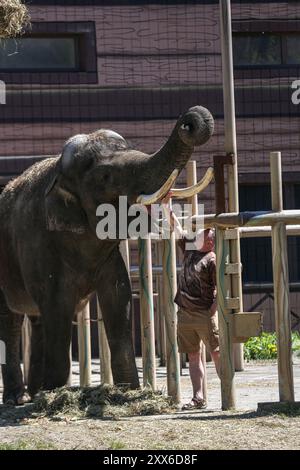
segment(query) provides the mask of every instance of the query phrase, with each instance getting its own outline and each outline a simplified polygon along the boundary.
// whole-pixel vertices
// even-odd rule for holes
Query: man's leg
[[[220,379],[220,353],[218,349],[217,351],[215,351],[211,352],[211,356],[214,362],[217,374]]]
[[[188,354],[189,364],[189,371],[193,389],[193,397],[197,399],[203,399],[203,385],[204,371],[200,353],[196,352],[197,353],[190,353]]]
[[[200,348],[199,352],[192,353],[188,353],[189,363],[189,369],[193,390],[193,398],[198,401],[204,399],[203,390],[204,392],[204,376],[205,372],[201,357],[201,352],[203,344],[201,340]]]

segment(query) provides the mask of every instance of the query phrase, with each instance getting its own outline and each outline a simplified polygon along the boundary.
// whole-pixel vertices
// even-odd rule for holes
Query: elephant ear
[[[88,226],[88,222],[87,217],[83,209],[77,196],[63,186],[62,183],[63,175],[70,173],[75,164],[75,159],[80,147],[87,142],[87,136],[83,135],[79,135],[70,139],[65,145],[61,156],[56,167],[55,174],[47,188],[45,194],[46,225],[48,231],[66,231],[81,234],[87,230]]]

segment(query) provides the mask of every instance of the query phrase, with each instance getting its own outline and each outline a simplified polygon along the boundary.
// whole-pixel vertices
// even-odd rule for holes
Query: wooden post
[[[159,349],[160,364],[161,368],[166,366],[166,338],[165,323],[165,319],[163,309],[164,309],[163,286],[163,281],[162,276],[158,275],[156,277],[157,291],[158,295],[157,300],[157,317],[159,334],[159,338],[160,350]],[[156,266],[162,265],[162,243],[158,241],[155,245],[156,255]]]
[[[187,172],[187,187],[197,184],[197,170],[196,161],[189,161],[186,166]],[[206,356],[206,348],[203,342],[201,349],[201,360],[204,368],[203,391],[203,397],[207,403],[207,379]],[[189,198],[188,199],[188,203],[192,205],[192,215],[198,215],[198,195],[196,194]]]
[[[233,346],[232,340],[231,317],[230,309],[227,307],[228,285],[228,277],[225,273],[225,266],[228,262],[229,258],[229,241],[225,239],[225,230],[216,227],[216,249],[217,265],[216,269],[217,289],[218,316],[219,322],[220,346],[220,371],[221,385],[222,407],[223,410],[235,409],[234,365]]]
[[[29,318],[25,315],[22,328],[22,352],[23,366],[23,370],[24,384],[28,386],[28,379],[30,363],[31,347],[31,324]]]
[[[294,390],[292,360],[291,333],[291,327],[289,301],[289,281],[288,266],[287,243],[286,227],[284,223],[280,222],[272,225],[272,248],[273,268],[274,290],[274,297],[275,317],[277,337],[278,363],[279,396],[281,401],[294,401]],[[272,210],[278,212],[283,210],[282,184],[281,161],[281,152],[271,152],[270,156],[271,172]]]
[[[81,312],[77,315],[78,329],[79,365],[80,369],[80,387],[86,387],[91,385],[91,350],[90,327],[90,307],[88,303]]]
[[[143,361],[143,386],[151,386],[154,391],[156,388],[156,369],[155,346],[154,321],[153,294],[152,267],[151,241],[149,236],[145,239],[138,239],[139,265],[140,291],[141,332],[142,347]]]
[[[231,9],[230,0],[220,0],[220,15],[221,37],[222,61],[223,89],[224,111],[225,137],[225,154],[233,156],[233,164],[228,167],[228,176],[227,180],[228,186],[228,208],[229,212],[239,212],[238,189],[238,179],[237,156],[235,110],[234,89],[233,66],[232,41],[231,14]],[[231,277],[231,296],[239,299],[239,307],[233,310],[237,312],[243,312],[242,293],[241,268],[238,273]],[[237,238],[230,241],[230,259],[232,263],[238,263],[241,267],[240,256],[240,243],[239,234],[237,231]],[[240,371],[244,370],[243,349],[243,345],[239,344],[235,346],[235,369]]]
[[[180,380],[180,364],[177,341],[177,307],[174,301],[174,298],[176,294],[177,286],[176,257],[176,251],[175,232],[170,232],[170,239],[165,239],[162,241],[163,245],[163,259],[162,263],[163,267],[163,288],[164,308],[166,335],[167,374],[167,385],[168,395],[172,397],[175,402],[179,403],[181,399]]]
[[[99,304],[98,297],[97,300],[97,310],[98,332],[98,341],[99,349],[100,365],[101,383],[106,384],[113,385],[113,378],[111,366],[111,355],[106,333],[103,319],[101,310]]]
[[[70,365],[69,374],[67,382],[67,384],[70,388],[72,385],[72,374],[73,370],[72,363],[73,359],[72,352],[72,340],[71,340],[69,352]]]

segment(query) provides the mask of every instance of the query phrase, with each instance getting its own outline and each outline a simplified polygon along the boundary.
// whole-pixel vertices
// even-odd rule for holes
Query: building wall
[[[110,128],[120,133],[135,147],[146,152],[152,152],[161,146],[171,131],[180,112],[193,105],[200,104],[210,108],[216,118],[215,136],[203,147],[195,150],[199,179],[211,163],[214,154],[224,154],[224,132],[219,21],[219,8],[217,3],[200,2],[171,5],[148,4],[118,5],[114,1],[110,6],[107,2],[73,6],[68,2],[33,2],[29,7],[33,24],[47,22],[95,22],[97,69],[96,78],[76,83],[71,76],[42,78],[37,75],[33,83],[24,73],[18,82],[15,74],[5,75],[7,86],[7,104],[0,107],[1,143],[0,156],[10,157],[58,154],[65,140],[75,133],[90,132],[101,127]],[[255,184],[258,173],[269,177],[269,151],[282,150],[284,173],[300,172],[300,113],[291,102],[291,82],[299,77],[293,71],[289,76],[260,76],[249,78],[247,74],[239,74],[235,81],[237,118],[238,164],[241,180]],[[233,28],[238,27],[238,23],[257,20],[290,21],[300,18],[300,2],[238,2],[232,1]],[[214,189],[212,184],[199,198],[199,202],[204,202],[206,213],[214,211]],[[250,309],[258,299],[248,294],[245,298],[245,309]],[[266,327],[273,328],[272,315],[268,313]],[[298,294],[292,294],[292,304],[297,308]],[[184,171],[178,182],[179,187],[186,183]],[[265,307],[266,311],[271,312],[271,308]]]

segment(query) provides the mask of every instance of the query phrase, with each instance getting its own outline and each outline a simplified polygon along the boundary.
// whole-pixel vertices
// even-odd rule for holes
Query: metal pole
[[[286,227],[282,221],[273,225],[272,230],[273,275],[274,283],[274,295],[275,317],[277,337],[278,361],[278,369],[279,391],[280,401],[294,401],[294,390],[292,360],[291,333],[291,327],[289,303],[289,284],[288,263]],[[281,156],[281,152],[271,152],[270,156],[271,172],[272,211],[283,211]]]
[[[222,62],[223,88],[224,112],[225,142],[225,154],[233,156],[233,164],[228,167],[228,176],[227,180],[228,188],[228,208],[229,212],[239,212],[238,189],[237,147],[236,140],[235,103],[234,94],[233,58],[232,49],[231,7],[230,0],[220,0],[221,38]],[[231,276],[231,293],[232,297],[239,298],[239,307],[233,311],[243,312],[241,270],[240,267],[238,273]],[[239,232],[237,231],[236,238],[229,241],[230,251],[230,259],[231,263],[237,263],[241,267],[240,252],[240,245]],[[238,344],[234,346],[235,370],[239,371],[244,370],[243,351],[243,344]]]
[[[152,264],[151,241],[149,236],[145,239],[138,239],[139,262],[140,282],[140,301],[141,323],[142,348],[143,358],[143,382],[144,386],[151,386],[154,391],[156,388],[156,369],[155,346],[154,321],[153,292],[152,269]]]

